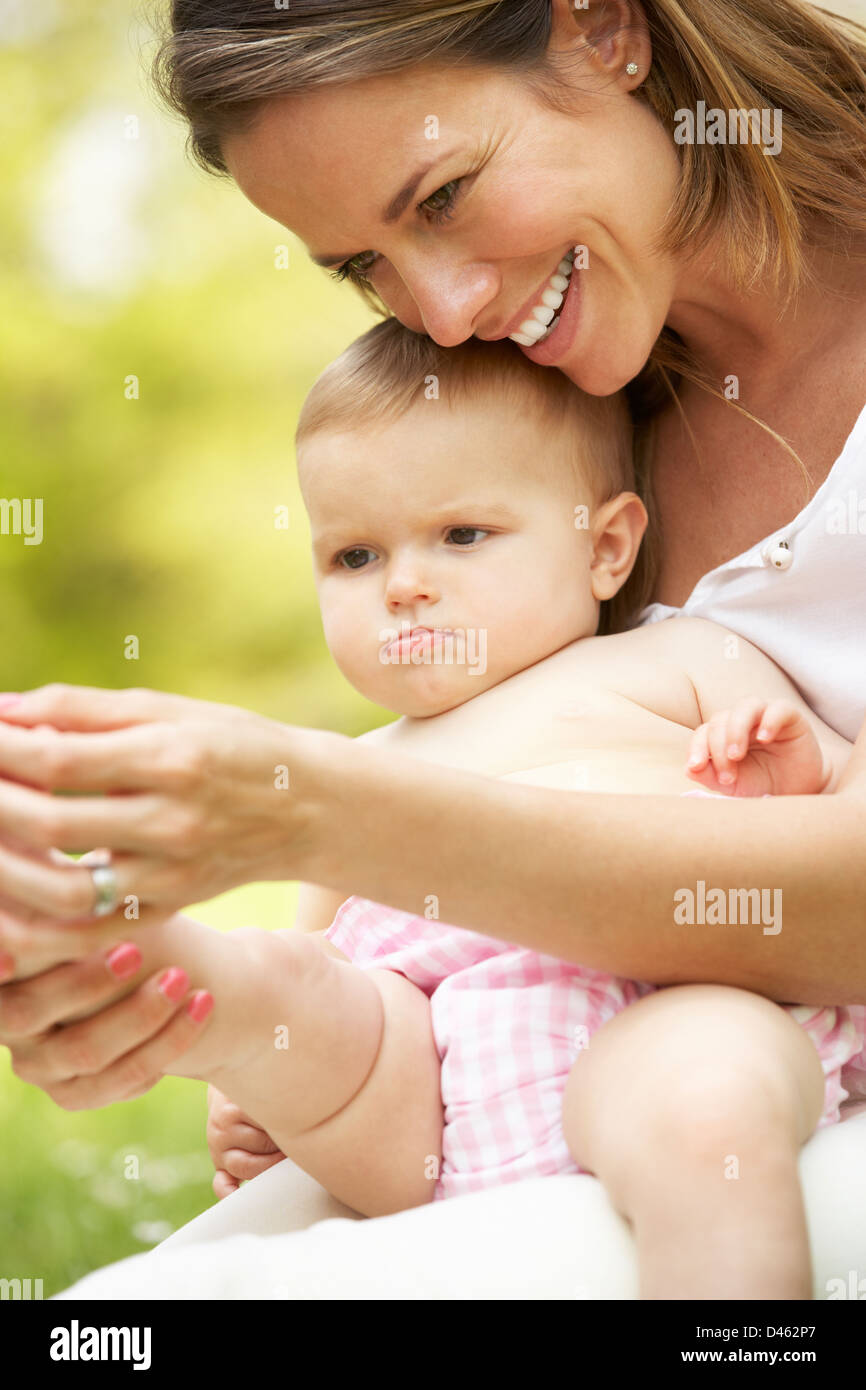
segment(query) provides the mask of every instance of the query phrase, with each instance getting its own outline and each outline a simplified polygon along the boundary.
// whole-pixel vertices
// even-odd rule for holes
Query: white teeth
[[[535,318],[531,318],[522,322],[519,331],[533,341],[536,341],[546,334],[546,325],[540,322]]]
[[[573,269],[573,252],[569,252],[559,263],[540,295],[539,301],[530,311],[531,316],[521,323],[518,330],[508,336],[522,346],[532,346],[545,339],[555,328],[559,321],[560,316],[556,311],[561,308]]]

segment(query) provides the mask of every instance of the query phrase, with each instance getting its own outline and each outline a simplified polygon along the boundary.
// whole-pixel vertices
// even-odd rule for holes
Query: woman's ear
[[[648,73],[652,57],[652,51],[648,25],[642,6],[636,0],[551,0],[551,26],[550,47],[557,52],[571,52],[585,57],[598,73],[620,82],[625,89],[630,90],[640,85]],[[636,64],[637,72],[627,74],[626,65]]]
[[[597,510],[591,529],[592,553],[590,571],[592,594],[597,601],[612,599],[627,580],[633,568],[648,522],[647,510],[639,497],[634,492],[623,492]]]

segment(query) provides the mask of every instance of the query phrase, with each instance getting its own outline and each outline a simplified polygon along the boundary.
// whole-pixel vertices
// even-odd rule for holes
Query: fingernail
[[[6,953],[0,952],[0,981],[8,980],[13,974],[15,967],[14,959]]]
[[[725,784],[730,784],[735,780],[732,772],[727,771],[719,773],[719,782]]]
[[[16,693],[0,694],[0,710],[9,708],[16,704],[21,700],[22,696]]]
[[[699,766],[702,760],[699,756],[694,756],[688,759],[688,767],[693,768]]]
[[[187,1006],[186,1011],[194,1022],[200,1023],[208,1016],[212,1009],[214,1004],[213,996],[207,990],[202,990],[195,993]]]
[[[738,745],[734,744],[730,744],[727,749],[727,756],[731,757],[735,757],[738,755],[739,751]]]
[[[158,983],[158,987],[165,997],[173,1002],[178,1002],[188,990],[189,980],[185,971],[175,966],[163,973]]]
[[[770,736],[769,730],[762,729],[757,732],[757,739],[763,741],[767,740]]]
[[[132,943],[124,943],[111,951],[106,957],[106,963],[110,971],[119,979],[129,978],[140,968],[142,961],[142,956],[138,947]]]

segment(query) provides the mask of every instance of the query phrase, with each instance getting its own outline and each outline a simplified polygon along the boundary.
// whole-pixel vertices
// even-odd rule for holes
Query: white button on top
[[[762,554],[765,564],[770,565],[780,570],[787,570],[793,562],[793,555],[786,541],[782,540],[773,542],[764,547]]]

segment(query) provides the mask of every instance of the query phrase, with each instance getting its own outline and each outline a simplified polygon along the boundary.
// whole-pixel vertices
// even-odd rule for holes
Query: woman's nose
[[[421,255],[406,260],[397,270],[401,285],[387,304],[406,326],[418,331],[423,331],[439,345],[446,348],[458,345],[471,337],[480,318],[498,292],[498,280],[493,267],[476,263],[461,265]]]

